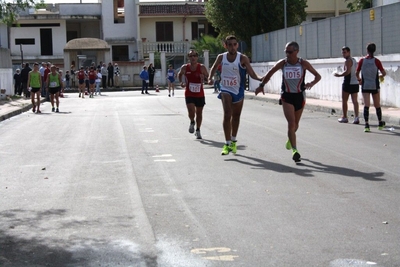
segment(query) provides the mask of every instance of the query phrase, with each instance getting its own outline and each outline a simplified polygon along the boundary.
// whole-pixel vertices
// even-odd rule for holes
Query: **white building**
[[[186,55],[193,40],[198,38],[202,33],[214,33],[213,29],[205,19],[204,10],[204,5],[203,1],[173,2],[148,2],[116,0],[110,0],[91,4],[52,4],[43,9],[37,10],[32,9],[21,12],[17,23],[11,26],[8,31],[5,25],[0,25],[0,46],[10,49],[14,68],[19,67],[22,62],[51,62],[61,68],[69,69],[70,64],[78,67],[82,65],[87,66],[94,62],[118,62],[122,73],[129,73],[129,76],[124,76],[125,85],[135,85],[135,79],[134,73],[139,73],[144,63],[153,62],[155,54],[160,54],[165,57],[164,63],[180,66],[186,59]],[[96,38],[105,41],[109,46],[109,52],[68,46],[68,42],[78,38]],[[68,47],[68,51],[63,50]]]

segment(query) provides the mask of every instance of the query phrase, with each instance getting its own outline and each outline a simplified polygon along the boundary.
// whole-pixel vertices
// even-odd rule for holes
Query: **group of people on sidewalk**
[[[79,71],[75,71],[74,65],[71,66],[71,70],[73,86],[76,78],[78,82],[79,97],[85,98],[85,95],[89,95],[89,98],[93,98],[97,94],[101,95],[100,87],[105,89],[116,86],[118,89],[119,85],[120,70],[117,62],[113,64],[109,61],[108,66],[104,63],[100,61],[100,63],[97,67],[93,61],[90,67],[88,65],[86,68],[82,66],[80,67]]]
[[[307,60],[297,57],[300,50],[298,43],[293,41],[286,44],[284,52],[286,57],[278,61],[263,77],[257,74],[251,66],[249,58],[238,51],[238,42],[236,36],[230,35],[224,39],[224,46],[228,51],[218,55],[209,73],[203,64],[198,63],[198,54],[196,50],[190,50],[188,54],[189,63],[183,65],[178,74],[180,85],[185,88],[185,99],[190,122],[189,127],[189,133],[195,133],[196,139],[202,139],[200,129],[202,122],[202,114],[205,103],[203,84],[206,78],[210,86],[214,84],[213,77],[218,70],[218,85],[219,91],[218,98],[221,99],[223,110],[223,126],[225,141],[220,155],[228,155],[231,151],[234,155],[237,151],[237,137],[243,105],[246,80],[246,72],[253,79],[260,81],[259,86],[255,89],[255,94],[264,93],[264,86],[278,70],[282,70],[282,81],[280,103],[283,108],[283,112],[288,124],[287,134],[288,138],[285,145],[286,149],[292,150],[292,159],[296,162],[301,162],[301,157],[297,145],[296,135],[306,100],[305,90],[310,90],[321,80],[321,76]],[[376,49],[376,44],[371,43],[367,44],[367,56],[361,59],[356,68],[356,61],[350,57],[350,50],[347,46],[342,49],[345,60],[345,67],[343,73],[336,73],[335,76],[344,78],[342,90],[343,94],[343,116],[338,122],[345,122],[343,118],[347,118],[347,101],[350,94],[355,104],[357,97],[352,94],[357,94],[361,85],[365,105],[364,110],[365,132],[370,132],[369,119],[369,99],[372,94],[379,122],[378,129],[382,130],[385,124],[382,120],[382,114],[379,102],[379,82],[386,74],[380,61],[373,55]],[[312,81],[305,83],[305,77],[307,70],[315,77]],[[354,123],[359,123],[357,107],[355,107],[356,117]]]
[[[348,107],[347,103],[350,95],[354,108],[355,117],[353,123],[354,124],[359,124],[359,107],[358,100],[359,86],[361,85],[362,94],[364,103],[364,107],[363,114],[365,122],[364,132],[370,132],[369,117],[370,98],[372,97],[377,117],[379,122],[378,129],[382,131],[385,126],[385,121],[382,120],[382,112],[380,104],[380,82],[383,82],[386,72],[383,67],[381,61],[374,56],[376,49],[376,45],[373,43],[369,43],[366,48],[367,50],[367,56],[360,59],[358,63],[351,56],[350,48],[345,45],[342,49],[342,54],[345,59],[345,62],[343,72],[339,73],[335,72],[333,76],[340,77],[344,77],[342,88],[342,108],[343,112],[342,117],[337,120],[341,123],[348,123]]]
[[[62,71],[54,65],[49,62],[45,63],[43,61],[40,67],[39,63],[35,62],[32,69],[29,63],[24,63],[22,70],[18,69],[14,75],[14,91],[15,95],[23,96],[28,99],[30,98],[33,106],[32,111],[35,113],[41,113],[40,107],[41,97],[44,97],[51,102],[53,112],[59,112],[59,97],[62,96],[64,88],[62,77]]]
[[[149,66],[143,66],[143,68],[139,75],[142,81],[142,89],[141,94],[149,94],[148,91],[149,87],[152,89],[154,89],[154,78],[156,70],[152,63],[150,63]]]

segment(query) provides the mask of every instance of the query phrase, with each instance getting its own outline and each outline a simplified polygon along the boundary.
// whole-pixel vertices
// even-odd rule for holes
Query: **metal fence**
[[[291,41],[295,41],[299,43],[301,57],[308,59],[337,58],[341,57],[341,48],[346,45],[350,47],[352,52],[352,56],[361,56],[366,54],[366,44],[373,41],[377,46],[376,55],[400,54],[400,3],[395,3],[387,5],[352,13],[307,24],[288,28],[252,37],[252,62],[263,62],[276,61],[281,58],[285,57],[284,50],[285,44]],[[374,19],[371,21],[371,12],[373,12]]]

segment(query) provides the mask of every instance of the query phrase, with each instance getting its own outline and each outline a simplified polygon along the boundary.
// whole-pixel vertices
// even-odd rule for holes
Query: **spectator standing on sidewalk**
[[[33,107],[32,109],[33,113],[41,113],[40,109],[40,105],[41,101],[40,100],[42,84],[42,78],[39,69],[39,63],[35,62],[33,67],[33,71],[29,72],[28,79],[28,84],[29,90],[31,94],[31,100]],[[38,98],[36,99],[36,104],[35,102],[35,98]]]
[[[298,57],[299,47],[298,43],[293,41],[286,44],[285,48],[286,58],[279,60],[265,76],[263,77],[259,86],[255,92],[256,95],[261,92],[264,94],[264,85],[269,81],[273,74],[279,70],[282,70],[283,78],[281,90],[281,98],[280,103],[282,103],[284,115],[288,123],[288,139],[286,143],[286,149],[292,149],[292,159],[296,162],[301,161],[301,156],[297,149],[296,134],[299,127],[299,123],[306,101],[305,89],[310,90],[314,85],[320,81],[321,77],[320,75],[308,61]],[[305,84],[305,75],[307,70],[314,75],[314,80]]]
[[[117,62],[116,64],[115,62],[114,67],[114,77],[115,75],[114,79],[116,80],[114,80],[116,88],[119,88],[119,82],[120,70]]]
[[[220,64],[217,68],[216,73],[215,71],[214,82],[214,93],[219,93],[220,91],[221,72],[221,66]]]
[[[71,88],[74,88],[75,86],[76,72],[74,64],[73,66],[72,64],[70,69],[71,81]]]
[[[46,65],[46,69],[44,71],[44,81],[45,85],[43,86],[46,86],[47,82],[48,75],[50,72],[51,63],[49,62],[47,62]],[[47,88],[45,89],[45,93],[46,101],[50,102],[48,101],[50,101],[50,96]]]
[[[102,88],[103,90],[107,88],[107,77],[108,73],[106,64],[104,63],[103,63],[101,68],[102,82]]]
[[[143,66],[143,68],[139,75],[142,80],[142,89],[141,94],[145,94],[143,93],[149,94],[148,91],[149,76],[148,74],[147,67],[145,66]]]
[[[189,133],[195,133],[196,139],[202,139],[200,129],[202,122],[203,113],[203,109],[205,104],[205,97],[203,85],[208,76],[208,72],[206,68],[203,64],[198,63],[198,52],[195,50],[189,50],[188,56],[190,63],[183,65],[180,70],[178,74],[178,79],[182,88],[185,88],[185,100],[188,112],[188,116],[190,120]],[[184,75],[187,80],[181,80]],[[196,132],[194,129],[196,125]]]
[[[344,70],[342,73],[334,73],[334,77],[344,77],[342,88],[342,108],[343,112],[342,117],[337,120],[341,123],[348,123],[348,119],[347,115],[348,111],[348,104],[347,104],[350,94],[353,103],[355,116],[353,124],[359,124],[359,106],[358,101],[359,83],[357,79],[356,74],[357,61],[352,57],[351,58],[350,48],[345,45],[342,49],[342,54],[345,59]]]
[[[41,95],[42,97],[46,97],[45,79],[46,75],[45,77],[46,63],[44,62],[42,62],[39,71],[41,75],[42,85],[41,91]]]
[[[95,79],[96,86],[96,90],[95,94],[96,96],[98,92],[99,95],[101,95],[100,86],[102,79],[102,77],[100,69],[97,69],[96,74],[96,81]]]
[[[14,95],[18,95],[21,96],[22,92],[21,82],[21,78],[20,69],[18,68],[15,73],[13,77],[14,81]]]
[[[68,90],[72,88],[70,86],[71,76],[68,70],[67,69],[65,76],[65,89]]]
[[[376,110],[376,114],[379,122],[378,130],[383,130],[385,126],[385,121],[382,120],[382,113],[380,103],[380,80],[383,80],[386,75],[386,71],[384,69],[380,60],[374,57],[374,54],[376,50],[376,45],[373,43],[369,43],[367,46],[367,56],[360,59],[357,67],[356,74],[358,80],[362,88],[362,93],[364,101],[364,113],[365,125],[364,132],[370,132],[369,119],[370,96],[372,95],[374,106]],[[381,74],[379,75],[378,70]],[[361,79],[360,76],[360,71],[361,73]]]
[[[232,35],[225,37],[224,46],[227,50],[227,52],[218,55],[210,71],[208,79],[210,85],[213,85],[213,77],[219,65],[222,65],[221,69],[221,90],[218,96],[221,100],[224,114],[223,121],[223,127],[225,139],[225,143],[222,149],[221,155],[228,155],[231,151],[234,155],[237,151],[237,134],[239,129],[240,119],[244,101],[244,93],[246,85],[246,72],[254,79],[260,81],[262,77],[255,73],[247,56],[238,52],[238,42],[236,37]]]
[[[114,68],[111,62],[109,62],[107,69],[108,79],[107,84],[108,82],[108,87],[114,87]]]
[[[150,63],[148,67],[149,79],[149,87],[152,89],[154,89],[154,78],[156,70],[155,69],[153,65],[153,63]]]
[[[30,98],[30,92],[28,90],[28,80],[29,72],[32,71],[32,70],[29,65],[29,63],[25,63],[25,67],[21,70],[21,81],[22,87],[24,94],[25,98]]]

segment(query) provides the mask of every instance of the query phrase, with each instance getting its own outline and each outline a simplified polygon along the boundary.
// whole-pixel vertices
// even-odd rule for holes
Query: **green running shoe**
[[[236,154],[237,150],[237,141],[232,141],[230,147],[229,145],[230,152],[231,150],[233,154]]]
[[[296,163],[301,161],[301,157],[298,151],[297,150],[293,150],[292,157],[292,158]]]
[[[370,132],[370,127],[368,123],[365,124],[364,132]]]
[[[380,121],[379,123],[378,130],[384,130],[385,126],[385,121]]]
[[[289,139],[288,139],[285,145],[286,149],[288,150],[292,149],[291,143]]]
[[[227,144],[226,143],[223,147],[221,154],[222,155],[228,155],[231,150],[230,151],[230,146]]]

